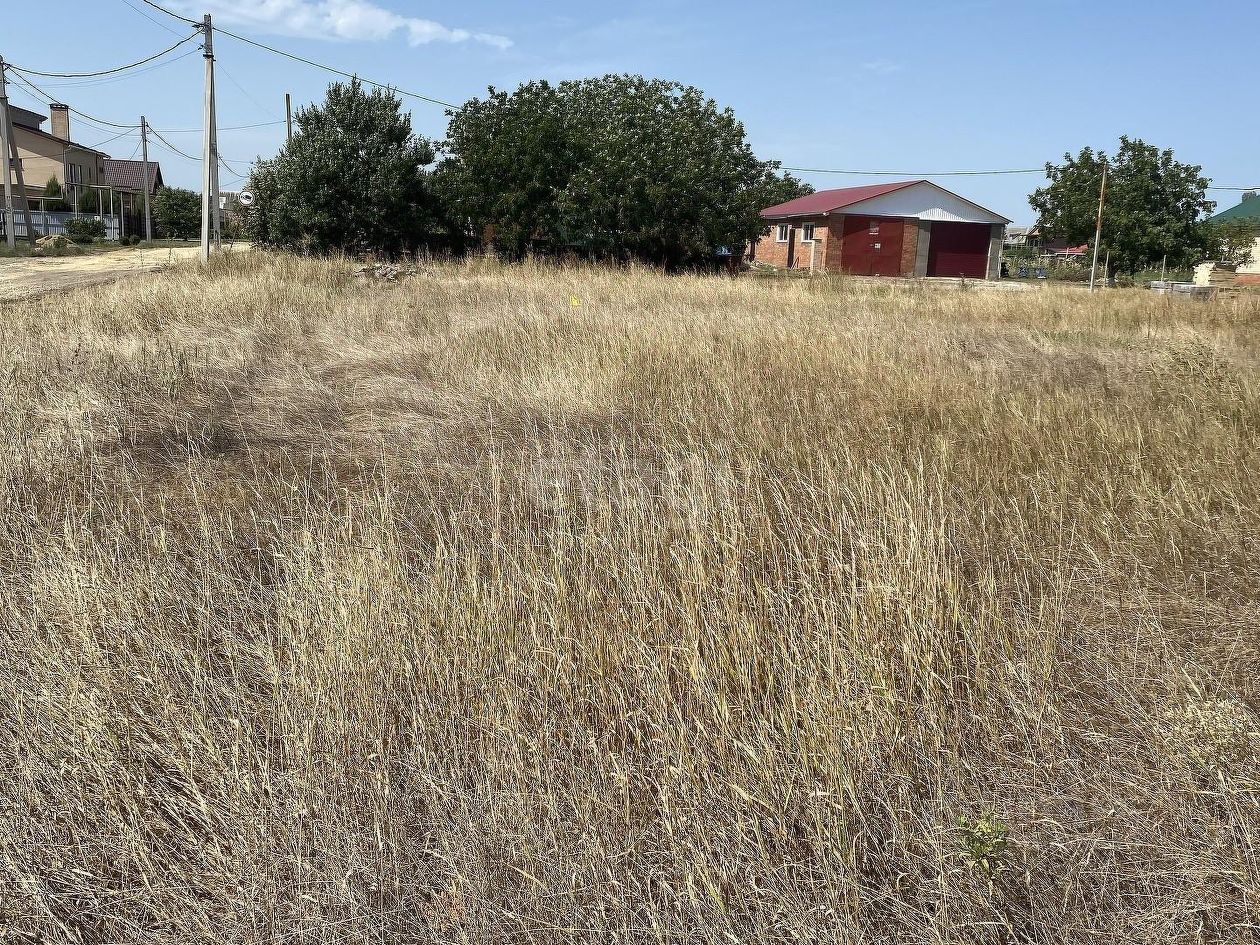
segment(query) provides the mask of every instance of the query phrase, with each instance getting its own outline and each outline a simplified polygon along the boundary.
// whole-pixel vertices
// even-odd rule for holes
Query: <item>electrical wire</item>
[[[818,173],[857,176],[886,176],[909,177],[977,176],[1045,173],[1045,168],[984,170],[960,170],[927,172],[852,170],[795,167],[783,165],[782,170],[806,173]]]
[[[167,67],[199,52],[201,48],[197,47],[172,58],[129,73],[123,73],[109,77],[53,83],[46,83],[44,87],[59,89],[66,88],[95,87],[123,81]]]
[[[328,72],[348,79],[357,79],[365,84],[447,108],[459,110],[462,106],[359,76],[314,60],[309,59],[270,45],[256,41],[224,29],[216,28],[214,31],[255,47]]]
[[[123,4],[145,19],[162,29],[175,35],[182,35],[175,29],[159,20],[152,17],[131,3],[130,0],[122,0]]]
[[[61,73],[40,71],[8,63],[7,67],[12,70],[30,76],[75,79],[101,77],[128,71],[152,62],[171,52],[196,38],[199,32],[194,32],[173,45],[157,53],[139,61],[105,70],[83,73]]]
[[[216,70],[216,75],[221,73],[248,99],[262,112],[269,115],[274,119],[282,121],[278,113],[264,105],[244,86],[231,75],[221,62],[216,62],[215,66]]]
[[[154,136],[159,141],[174,153],[189,160],[200,163],[202,159],[189,154],[177,148],[168,141],[155,129],[149,124],[148,129]]]
[[[217,130],[221,132],[226,131],[230,131],[243,130],[282,125],[286,123],[286,119],[280,119],[276,120],[235,126],[220,126]],[[165,130],[165,134],[199,134],[203,133],[203,129],[199,128],[191,129]]]
[[[140,0],[145,4],[170,16],[189,24],[200,28],[201,24],[197,21],[189,19],[166,8],[151,0]]]
[[[135,134],[135,130],[131,130],[121,132],[94,145],[89,146],[89,150],[98,150],[103,146],[121,138],[134,134]]]
[[[119,129],[139,129],[139,124],[123,124],[97,118],[91,115],[71,106],[65,106],[73,113],[92,124],[102,126],[102,130]],[[46,105],[60,104],[57,99],[23,76],[15,73],[13,79],[28,90],[35,93],[32,97]]]

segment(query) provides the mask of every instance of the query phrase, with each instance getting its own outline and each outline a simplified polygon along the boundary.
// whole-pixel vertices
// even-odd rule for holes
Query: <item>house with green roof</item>
[[[1260,230],[1260,195],[1255,191],[1248,191],[1243,194],[1242,199],[1239,204],[1219,212],[1209,218],[1208,222],[1214,224],[1232,222],[1242,220],[1253,222],[1256,227]]]
[[[1255,191],[1244,192],[1241,202],[1210,217],[1207,222],[1211,224],[1250,224],[1253,229],[1254,240],[1249,258],[1235,267],[1210,261],[1200,264],[1195,271],[1195,283],[1201,285],[1213,284],[1213,271],[1231,273],[1228,277],[1236,286],[1260,286],[1260,195]]]

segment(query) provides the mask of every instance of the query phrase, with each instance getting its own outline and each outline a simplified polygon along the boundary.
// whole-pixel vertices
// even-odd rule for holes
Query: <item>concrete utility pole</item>
[[[23,170],[14,133],[7,94],[6,64],[0,56],[0,149],[5,164],[3,185],[6,240],[9,247],[14,249],[16,238],[15,231],[16,225],[12,183],[11,176],[16,173],[17,182],[29,244],[35,245],[36,238],[27,197]]]
[[[151,179],[148,154],[147,135],[147,120],[142,114],[140,125],[142,156],[142,181],[144,189],[145,229],[146,240],[151,243],[153,239],[152,219],[150,201]]]
[[[1090,287],[1091,294],[1095,289],[1096,273],[1101,239],[1107,180],[1107,165],[1104,160],[1100,193],[1100,198],[1093,252],[1093,259],[1091,268]]]
[[[3,153],[5,164],[3,187],[4,200],[3,219],[7,245],[11,250],[15,248],[15,221],[13,207],[12,175],[8,163],[10,154],[8,124],[8,105],[5,69],[2,58],[0,58],[0,108],[4,109],[0,115],[0,149]]]
[[[286,144],[291,144],[293,132],[292,131],[292,117],[291,94],[286,92],[285,97],[286,127],[287,135],[286,140]]]
[[[221,250],[221,230],[222,208],[220,184],[220,166],[221,160],[217,140],[217,95],[212,94],[211,107],[212,161],[212,239],[213,249],[217,252]],[[215,82],[212,76],[212,89]]]
[[[204,263],[209,261],[214,219],[217,215],[217,197],[215,193],[217,182],[217,164],[214,97],[214,64],[212,19],[208,13],[203,16],[203,54],[205,65],[203,116],[203,138],[202,209],[200,259]]]

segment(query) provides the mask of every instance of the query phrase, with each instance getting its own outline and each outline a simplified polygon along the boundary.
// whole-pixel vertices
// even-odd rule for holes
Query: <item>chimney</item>
[[[69,109],[67,105],[54,103],[50,105],[51,133],[55,137],[70,141],[70,126]]]

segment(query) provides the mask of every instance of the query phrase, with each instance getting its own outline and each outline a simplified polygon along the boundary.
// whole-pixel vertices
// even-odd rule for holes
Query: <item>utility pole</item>
[[[203,184],[200,259],[204,264],[209,260],[214,220],[217,216],[217,196],[214,192],[217,184],[217,146],[215,130],[213,29],[210,13],[203,16],[203,56],[205,64],[203,115]]]
[[[12,124],[7,91],[6,72],[7,66],[0,56],[0,146],[5,164],[3,185],[6,240],[9,247],[14,249],[16,237],[15,231],[16,223],[11,176],[15,174],[21,199],[28,241],[33,247],[36,238],[27,197],[23,170]]]
[[[147,136],[147,120],[142,114],[140,126],[143,166],[142,179],[144,190],[145,228],[146,240],[151,243],[153,239],[152,219],[150,203],[151,180],[148,153]]]
[[[292,117],[291,94],[286,92],[285,97],[286,127],[287,135],[286,140],[286,144],[291,144],[293,132],[292,131]]]
[[[212,243],[214,251],[219,252],[221,248],[221,229],[222,209],[220,183],[220,168],[221,160],[217,140],[217,95],[212,91],[211,107],[212,166]],[[212,75],[212,89],[216,83]]]
[[[4,203],[2,222],[4,226],[7,245],[11,250],[15,249],[15,219],[13,209],[12,175],[8,163],[10,159],[9,136],[8,126],[9,122],[5,66],[0,58],[0,105],[3,109],[0,119],[0,149],[3,153],[3,159],[5,164],[3,185]]]
[[[1103,222],[1103,213],[1105,202],[1107,179],[1107,165],[1104,160],[1103,164],[1102,179],[1100,191],[1100,198],[1093,252],[1090,281],[1090,293],[1095,291],[1096,272],[1100,246]]]

